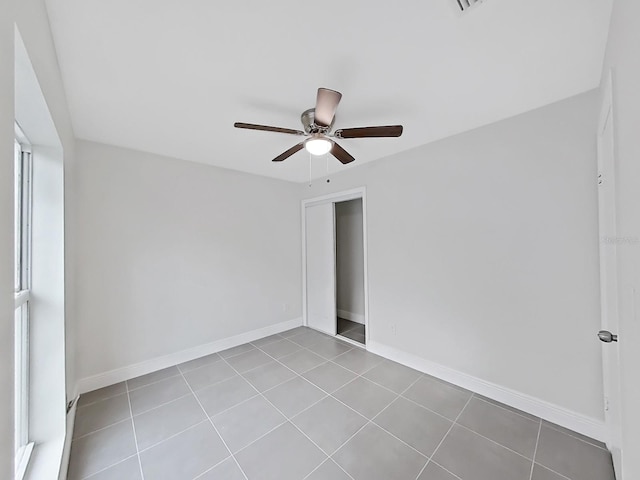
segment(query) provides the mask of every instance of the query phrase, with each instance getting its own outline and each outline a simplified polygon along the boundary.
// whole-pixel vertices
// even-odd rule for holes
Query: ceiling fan
[[[341,139],[360,138],[387,137],[400,137],[403,131],[403,125],[361,127],[355,128],[339,129],[331,133],[335,118],[335,113],[342,96],[340,92],[324,88],[318,88],[316,106],[303,112],[300,117],[305,131],[292,129],[238,122],[234,123],[234,127],[245,129],[260,130],[308,137],[272,160],[276,162],[281,162],[304,148],[312,155],[322,155],[329,153],[345,165],[356,159],[332,139],[335,138]]]

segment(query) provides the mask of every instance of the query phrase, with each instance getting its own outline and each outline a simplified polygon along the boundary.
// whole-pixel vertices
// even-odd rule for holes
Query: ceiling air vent
[[[453,0],[455,3],[457,8],[461,12],[465,12],[481,3],[482,3],[482,0]]]

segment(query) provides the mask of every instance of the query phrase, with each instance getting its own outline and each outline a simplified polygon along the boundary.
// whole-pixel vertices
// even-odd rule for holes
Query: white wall
[[[338,314],[350,320],[360,323],[364,323],[364,268],[362,198],[348,201],[335,203],[336,245],[336,281]]]
[[[305,199],[362,185],[367,187],[369,306],[369,330],[371,343],[381,344],[550,403],[595,420],[596,425],[603,417],[600,347],[594,336],[599,326],[599,287],[595,135],[597,94],[593,91],[531,112],[366,165],[333,177],[330,184],[318,181],[311,187],[300,187]],[[348,150],[350,141],[341,142]]]
[[[14,263],[13,254],[13,214],[13,158],[14,86],[14,44],[13,1],[5,1],[1,3],[2,13],[0,20],[0,266],[0,340],[0,413],[0,478],[10,479],[13,475],[13,410],[14,348],[13,344],[14,330],[13,269],[7,267]]]
[[[640,163],[640,94],[638,90],[640,83],[640,64],[635,46],[640,45],[640,3],[629,0],[615,0],[603,74],[604,79],[613,68],[614,120],[616,157],[617,217],[618,236],[637,239],[637,242],[621,242],[618,246],[618,281],[620,308],[619,345],[622,365],[621,369],[623,449],[623,480],[640,479],[640,411],[640,383],[638,379],[638,366],[640,362],[640,247]]]
[[[297,185],[189,162],[79,140],[77,145],[78,165],[77,269],[78,329],[77,371],[81,379],[98,375],[301,316],[301,262],[299,198]]]

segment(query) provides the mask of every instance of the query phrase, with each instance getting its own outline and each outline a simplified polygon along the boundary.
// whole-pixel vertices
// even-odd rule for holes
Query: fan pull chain
[[[312,156],[309,152],[309,182],[308,186],[311,187],[312,183]]]
[[[327,154],[325,154],[326,168],[326,183],[330,183],[329,172],[329,155]]]

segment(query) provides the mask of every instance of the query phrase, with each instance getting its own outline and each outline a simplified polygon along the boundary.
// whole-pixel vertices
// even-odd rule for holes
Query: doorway
[[[337,334],[362,344],[366,345],[366,331],[364,319],[364,264],[362,198],[348,200],[334,203],[335,223],[336,278]]]
[[[366,345],[368,337],[367,271],[366,264],[366,193],[364,188],[302,201],[303,265],[303,308],[304,324],[310,327],[362,347]]]

